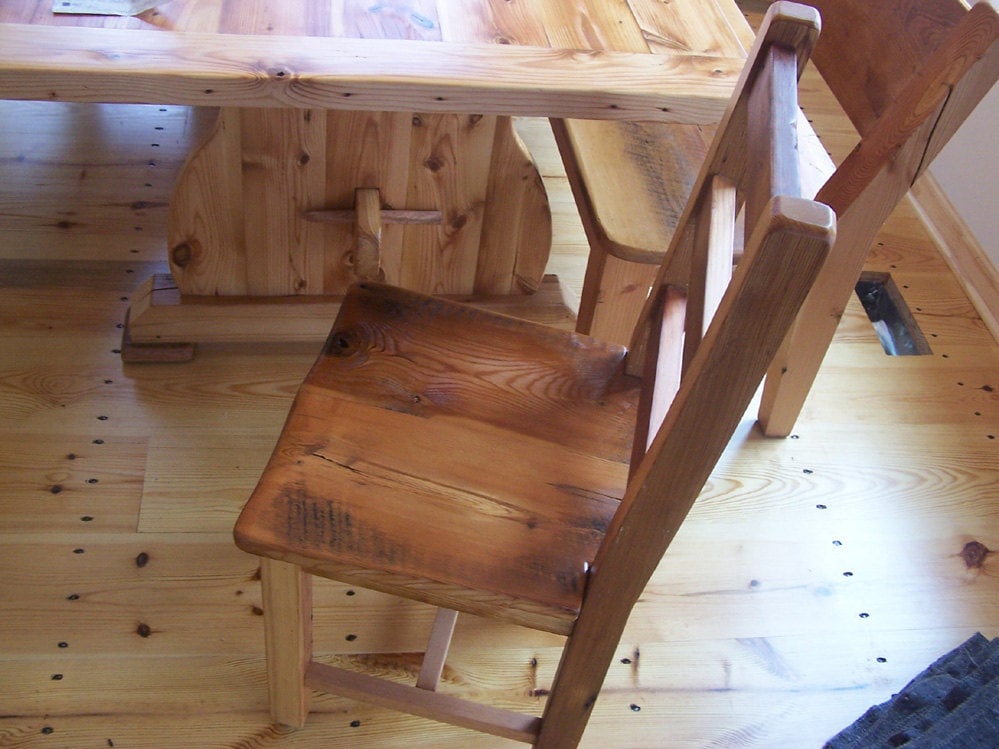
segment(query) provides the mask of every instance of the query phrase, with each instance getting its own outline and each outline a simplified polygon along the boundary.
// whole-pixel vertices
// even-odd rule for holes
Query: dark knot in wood
[[[177,266],[183,268],[189,264],[193,258],[194,252],[190,244],[186,243],[177,244],[171,251],[171,258],[173,263]]]
[[[960,554],[968,569],[980,569],[984,566],[986,558],[992,551],[979,541],[969,541],[963,548]]]

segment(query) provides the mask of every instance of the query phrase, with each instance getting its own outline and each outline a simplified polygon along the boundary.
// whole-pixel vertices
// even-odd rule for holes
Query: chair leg
[[[443,669],[458,615],[457,611],[444,608],[438,608],[421,669],[417,682],[417,687],[431,691],[436,691]]]
[[[608,595],[612,601],[621,586],[606,577],[602,580],[595,578],[590,581],[597,605],[584,608],[565,646],[543,714],[541,728],[533,749],[575,749],[581,739],[628,620],[631,605],[617,607],[607,614],[601,604]]]
[[[608,254],[598,242],[591,242],[586,267],[577,317],[576,331],[583,334],[591,335],[597,307],[600,301],[600,295]]]
[[[298,728],[304,725],[309,708],[311,690],[305,686],[305,674],[312,657],[312,577],[296,565],[265,558],[261,562],[261,579],[263,598],[268,684],[271,718],[276,723]]]
[[[589,647],[579,645],[570,640],[564,653],[542,719],[541,730],[534,745],[535,749],[575,749],[582,737],[608,669],[616,651],[617,639],[608,635],[607,639],[589,638]]]
[[[639,317],[645,305],[659,269],[659,265],[634,263],[612,256],[607,261],[603,286],[603,303],[598,308],[591,335],[604,340],[627,346],[632,344],[631,337]]]

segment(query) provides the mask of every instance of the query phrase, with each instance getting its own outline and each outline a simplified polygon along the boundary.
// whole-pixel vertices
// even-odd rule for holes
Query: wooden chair
[[[785,436],[791,432],[862,270],[869,249],[884,221],[999,77],[999,17],[993,4],[980,2],[970,9],[960,0],[804,0],[822,13],[823,32],[812,61],[859,132],[860,140],[852,154],[836,170],[823,152],[805,154],[807,187],[804,194],[832,207],[838,218],[838,237],[831,256],[787,341],[768,372],[760,412],[761,429],[770,436]],[[555,130],[591,248],[576,330],[612,340],[626,340],[668,243],[671,227],[642,205],[624,221],[606,208],[628,199],[590,177],[593,143],[581,143],[563,123],[555,122]],[[698,129],[680,125],[651,125],[644,128],[639,139],[623,134],[635,164],[642,165],[659,157],[653,151],[681,144],[685,159],[671,159],[669,176],[639,172],[647,192],[660,191],[661,215],[672,216],[671,206],[682,200],[690,183],[700,136]],[[818,144],[803,143],[802,152]]]
[[[785,436],[791,432],[860,275],[871,244],[890,214],[999,77],[999,14],[990,2],[978,2],[969,10],[963,0],[897,0],[873,2],[862,0],[808,0],[823,16],[823,41],[816,46],[813,62],[860,134],[860,142],[818,191],[814,199],[831,206],[838,217],[838,236],[829,261],[767,376],[760,411],[760,426],[769,436]]]
[[[577,746],[632,608],[737,426],[832,244],[834,216],[826,206],[798,197],[794,123],[797,74],[818,31],[817,14],[803,7],[781,2],[771,10],[725,117],[636,334],[633,349],[388,286],[365,282],[350,290],[321,355],[300,389],[269,464],[235,526],[237,546],[260,557],[272,718],[281,724],[303,726],[313,688],[549,748]],[[311,575],[319,575],[439,606],[416,687],[387,681],[313,659],[311,636]],[[562,659],[541,718],[470,702],[436,690],[458,610],[567,636]],[[743,260],[731,274],[735,213],[742,202],[751,227]]]

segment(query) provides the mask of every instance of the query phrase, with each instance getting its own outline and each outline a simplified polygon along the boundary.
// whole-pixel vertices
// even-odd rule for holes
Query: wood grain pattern
[[[451,416],[486,423],[507,431],[532,435],[611,460],[625,460],[629,453],[633,412],[629,400],[637,383],[618,381],[626,350],[619,346],[506,317],[501,317],[439,299],[433,304],[387,287],[366,284],[354,288],[351,299],[342,308],[321,356],[307,378],[310,386],[331,391],[339,397],[422,417]]]
[[[686,92],[659,102],[654,117],[687,122],[713,121],[740,60],[718,49],[665,49],[660,56],[617,54],[612,50],[649,51],[631,8],[594,3],[572,8],[485,2],[472,14],[466,4],[428,1],[400,6],[349,1],[277,9],[262,3],[211,2],[198,14],[180,0],[174,7],[125,22],[89,20],[89,41],[74,33],[75,53],[61,22],[42,13],[0,15],[0,36],[6,28],[12,44],[4,43],[13,97],[72,98],[97,86],[107,99],[173,101],[171,87],[186,89],[177,102],[223,105],[218,124],[182,172],[171,204],[169,261],[182,295],[259,296],[342,295],[351,281],[371,275],[353,273],[356,233],[345,227],[318,227],[301,219],[303,212],[344,207],[330,198],[359,189],[381,189],[390,207],[443,211],[446,220],[437,232],[411,227],[388,232],[383,270],[387,281],[430,293],[532,294],[541,284],[550,245],[550,214],[540,177],[505,115],[526,113],[528,100],[537,97],[534,114],[566,116],[551,104],[579,96],[536,84],[539,67],[535,53],[510,67],[501,61],[530,51],[579,68],[561,79],[586,97],[597,80],[603,89],[590,101],[616,120],[624,103],[602,83],[622,80],[618,62],[657,69],[632,91],[672,88]],[[396,112],[383,132],[399,136],[409,121],[415,123],[413,137],[394,142],[385,156],[341,147],[359,110]],[[145,304],[129,317],[129,357],[149,350],[150,306]],[[195,308],[174,309],[175,327],[188,317],[186,341],[203,340]],[[485,55],[471,99],[443,79],[459,80]],[[102,63],[91,71],[95,78],[67,89],[68,76],[84,76],[95,45]],[[397,85],[404,98],[389,102],[378,93],[370,101],[362,78],[387,93]],[[305,101],[322,78],[334,86],[324,100]],[[125,29],[169,29],[172,34],[100,35]],[[341,88],[329,75],[339,64],[354,68]],[[276,84],[298,102],[270,100]],[[378,68],[405,58],[405,63],[386,78]],[[388,39],[405,41],[405,56],[383,45]],[[245,325],[243,307],[234,310],[229,328]],[[688,19],[701,11],[687,1],[677,13]],[[15,46],[28,34],[39,35],[21,50]],[[412,96],[436,78],[433,92]],[[363,183],[346,181],[359,171],[368,177]],[[344,157],[363,161],[343,169]],[[514,110],[501,109],[503,99],[516,103]],[[641,23],[657,23],[645,13]]]
[[[197,118],[179,108],[0,102],[0,425],[0,487],[18,500],[11,522],[0,522],[0,741],[18,747],[117,745],[153,749],[248,745],[500,749],[511,742],[338,698],[317,698],[307,727],[293,734],[271,727],[268,712],[256,560],[234,549],[229,531],[263,464],[318,346],[203,345],[191,365],[124,366],[116,354],[127,297],[151,271],[164,272],[165,209],[130,207],[137,200],[163,200]],[[850,299],[792,439],[763,439],[747,417],[632,614],[581,747],[741,745],[755,748],[818,746],[975,631],[999,637],[997,554],[970,568],[960,553],[971,541],[999,549],[995,494],[999,423],[999,349],[908,202],[903,200],[874,240],[865,268],[893,274],[935,353],[905,361],[884,356],[860,305]],[[405,679],[415,678],[434,610],[344,584],[316,585],[316,649],[324,661]],[[539,714],[559,658],[561,638],[462,616],[440,689],[510,710]],[[548,186],[556,231],[552,266],[578,295],[587,247],[545,121],[522,127]],[[857,136],[811,69],[802,88],[802,104],[830,152],[842,159]],[[143,519],[139,530],[122,528],[133,509],[116,480],[108,494],[84,481],[108,473],[133,484]],[[48,475],[64,465],[85,484],[58,496],[46,492]],[[88,523],[79,519],[92,499],[108,505]],[[0,3],[0,13],[20,11],[50,4]],[[178,9],[175,0],[159,7],[164,16]],[[108,511],[116,526],[99,528]],[[91,458],[90,446],[112,448]]]
[[[690,208],[653,290],[653,302],[669,298],[658,291],[683,282],[699,315],[678,342],[692,352],[677,394],[645,452],[648,394],[659,382],[655,370],[636,378],[625,375],[625,349],[389,286],[364,283],[351,288],[322,353],[298,393],[273,455],[234,527],[237,546],[294,571],[277,583],[265,575],[264,595],[282,601],[301,586],[302,574],[317,574],[453,609],[569,636],[541,721],[493,713],[493,709],[425,691],[403,686],[314,662],[300,604],[266,610],[272,711],[276,721],[298,727],[304,719],[303,685],[553,749],[577,746],[630,612],[725,448],[823,264],[835,233],[835,217],[828,207],[800,197],[796,156],[797,67],[807,59],[818,16],[778,4],[768,13],[753,55],[717,135]],[[745,194],[749,237],[735,276],[704,271],[721,249],[731,265],[736,200],[714,200],[712,170],[730,172],[736,182],[719,184],[719,192]],[[456,454],[459,449],[490,462],[472,472]],[[728,229],[716,233],[715,210],[728,212]],[[624,463],[634,439],[638,443],[624,485]],[[616,458],[619,471],[602,476],[601,467]],[[698,238],[688,253],[682,239],[689,234]],[[662,332],[656,327],[647,334],[657,345]]]
[[[399,55],[398,40],[234,35],[220,50],[217,35],[200,32],[126,35],[115,29],[1,25],[0,30],[0,92],[6,98],[118,103],[158,103],[191,105],[465,113],[702,123],[718,118],[740,65],[737,59],[617,53],[564,52],[543,47],[405,41],[406,56]]]
[[[334,570],[334,578],[372,584],[378,590],[415,592],[418,599],[464,610],[492,612],[499,601],[509,619],[564,634],[581,602],[585,563],[596,551],[600,524],[608,522],[621,496],[629,451],[635,389],[617,385],[624,349],[507,318],[491,317],[472,309],[388,287],[364,284],[347,297],[324,352],[308,376],[258,488],[236,527],[241,548],[304,564],[309,571]],[[428,438],[453,455],[446,463],[422,447]],[[482,454],[492,455],[493,471],[483,471],[477,465]],[[411,534],[415,522],[426,523],[427,533]],[[398,521],[385,525],[387,507]]]

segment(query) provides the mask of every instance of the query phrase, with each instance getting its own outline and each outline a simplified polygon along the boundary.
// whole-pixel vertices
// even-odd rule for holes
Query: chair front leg
[[[262,557],[261,568],[269,699],[271,717],[274,722],[297,728],[304,726],[309,707],[312,692],[305,684],[305,674],[312,657],[312,577],[296,565]]]

